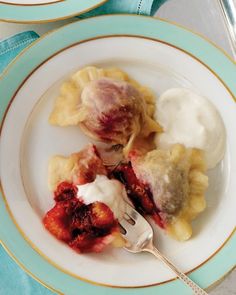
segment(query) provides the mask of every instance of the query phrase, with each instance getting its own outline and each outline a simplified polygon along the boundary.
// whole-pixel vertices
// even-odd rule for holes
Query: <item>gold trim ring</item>
[[[66,16],[43,20],[26,20],[6,19],[0,19],[0,21],[5,22],[15,23],[22,24],[40,24],[57,21],[62,20],[64,20],[78,16],[87,12],[91,10],[93,10],[101,6],[107,2],[109,1],[107,0],[99,0],[101,1],[97,4],[84,10],[75,12]],[[9,3],[4,2],[0,1],[0,4],[3,4],[11,6],[40,6],[47,5],[56,4],[60,2],[64,2],[68,0],[59,0],[53,3],[49,2],[48,4],[46,3],[30,5],[25,5]],[[60,28],[52,30],[48,33],[51,33],[67,25],[64,25],[60,27]],[[44,36],[48,34],[47,32]],[[85,1],[87,0],[82,0]]]
[[[142,36],[126,35],[112,35],[110,36],[99,36],[94,38],[86,39],[80,42],[76,43],[64,48],[48,58],[32,71],[18,88],[9,103],[4,115],[0,128],[0,134],[2,129],[7,113],[11,105],[19,90],[29,77],[41,66],[53,57],[67,49],[77,45],[83,43],[93,40],[112,37],[128,37],[141,38],[146,39],[165,44],[181,51],[192,57],[206,67],[212,74],[216,76],[219,81],[221,82],[231,95],[235,102],[236,101],[235,97],[231,91],[221,78],[210,68],[204,63],[200,60],[188,52],[182,49],[171,44],[154,38],[150,38]],[[25,235],[17,223],[9,207],[1,184],[0,184],[5,203],[7,207],[7,210],[17,228],[23,237],[38,254],[45,259],[52,265],[61,271],[70,275],[76,278],[92,284],[112,287],[116,288],[140,288],[159,285],[175,280],[175,278],[170,280],[150,285],[140,286],[133,286],[127,287],[121,286],[117,286],[102,284],[85,279],[80,277],[61,268],[41,252]],[[57,292],[59,294],[63,294],[58,291],[53,289],[52,289],[40,280],[33,274],[23,266],[4,244],[2,241],[2,243],[5,249],[7,249],[8,254],[30,275],[46,287],[52,290]],[[193,269],[187,272],[188,274],[194,271],[203,265],[220,251],[224,246],[228,242],[235,232],[235,228],[232,232],[219,248],[209,257],[203,262],[199,265]],[[20,57],[25,51],[25,49],[10,65],[4,72],[3,75],[7,73],[12,66]],[[45,35],[31,45],[27,48],[32,47],[35,43],[40,42],[40,39],[45,37]],[[54,32],[61,29],[57,29],[53,31]],[[51,34],[52,32],[49,32],[47,35]],[[222,53],[227,56],[225,52]],[[230,60],[234,62],[229,56]],[[213,282],[209,287],[215,283]],[[146,17],[144,16],[137,16],[140,17]],[[103,17],[102,15],[98,17]],[[212,42],[210,42],[216,47]],[[64,27],[68,25],[62,26]],[[165,22],[169,23],[168,21]]]

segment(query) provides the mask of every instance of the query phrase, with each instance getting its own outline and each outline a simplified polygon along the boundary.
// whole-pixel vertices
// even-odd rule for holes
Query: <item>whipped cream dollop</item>
[[[222,159],[225,153],[226,139],[226,130],[222,119],[219,113],[213,104],[206,98],[184,88],[173,88],[164,92],[159,98],[157,104],[157,109],[155,115],[155,119],[161,124],[164,129],[163,133],[156,136],[156,143],[158,147],[167,148],[171,145],[179,142],[189,148],[197,148],[202,149],[205,153],[205,157],[208,169],[214,168]]]
[[[109,179],[103,175],[97,175],[95,180],[93,182],[82,185],[78,185],[78,195],[83,201],[87,205],[94,202],[98,201],[103,203],[107,205],[112,211],[114,215],[118,220],[123,218],[123,216],[126,211],[126,204],[125,200],[127,200],[127,196],[125,188],[123,184],[118,181],[113,179]]]

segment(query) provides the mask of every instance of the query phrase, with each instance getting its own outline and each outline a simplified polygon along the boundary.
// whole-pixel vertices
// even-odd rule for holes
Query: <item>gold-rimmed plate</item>
[[[4,201],[8,208],[0,207],[5,221],[4,226],[0,226],[0,236],[3,242],[16,257],[20,257],[26,267],[46,284],[66,294],[75,294],[81,290],[92,295],[96,284],[96,291],[102,294],[107,286],[122,288],[122,293],[149,294],[156,288],[161,295],[175,290],[175,294],[185,294],[185,289],[163,265],[148,255],[132,255],[122,250],[114,249],[99,255],[78,255],[52,237],[43,227],[41,220],[43,215],[51,206],[53,201],[47,189],[47,159],[54,154],[68,154],[82,148],[89,140],[76,128],[58,128],[49,126],[47,120],[54,100],[58,93],[60,83],[78,69],[86,65],[106,66],[118,66],[126,71],[137,80],[153,89],[157,96],[169,87],[182,86],[192,89],[209,98],[220,112],[227,128],[227,150],[225,158],[217,168],[209,173],[210,179],[210,187],[207,195],[208,207],[205,213],[194,223],[194,237],[186,243],[174,242],[156,228],[155,234],[159,241],[161,251],[167,255],[186,272],[192,271],[192,278],[203,287],[207,287],[236,264],[232,250],[235,244],[235,237],[233,233],[235,226],[234,206],[235,202],[233,195],[235,189],[233,181],[234,170],[233,165],[235,156],[233,150],[236,145],[233,134],[232,125],[235,120],[235,88],[232,77],[236,66],[219,51],[199,37],[162,21],[144,17],[130,16],[107,16],[87,20],[67,26],[37,42],[21,55],[4,74],[0,85],[5,94],[4,108],[8,108],[2,127],[1,140],[1,176]],[[21,247],[21,252],[9,242],[8,233]],[[113,295],[121,290],[109,288],[105,290]],[[55,47],[55,40],[60,39],[62,35],[67,37]],[[31,55],[38,56],[36,60],[28,59]],[[37,55],[43,48],[47,48],[42,55]],[[221,262],[221,271],[214,268]],[[36,263],[41,265],[40,270],[34,268]],[[52,274],[49,278],[46,274],[50,268]],[[26,64],[21,72],[16,70]],[[113,27],[108,27],[112,21]]]
[[[73,16],[79,15],[97,7],[101,5],[108,0],[85,0],[87,1],[79,0],[2,0],[0,3],[0,20],[3,21],[13,22],[28,23],[38,23],[49,22],[69,18]]]

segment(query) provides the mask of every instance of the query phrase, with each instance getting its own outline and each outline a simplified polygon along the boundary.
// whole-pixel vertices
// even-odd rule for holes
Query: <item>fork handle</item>
[[[157,249],[153,246],[154,247],[150,247],[143,250],[153,254],[154,255],[168,266],[179,278],[181,280],[192,289],[193,293],[197,295],[207,295],[207,293],[183,273],[177,269],[177,267],[173,265],[173,263],[168,260],[162,253],[160,253],[158,249]]]

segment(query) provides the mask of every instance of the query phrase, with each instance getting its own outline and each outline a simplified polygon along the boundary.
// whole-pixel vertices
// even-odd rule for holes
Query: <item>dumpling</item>
[[[131,155],[131,163],[137,178],[148,185],[152,194],[153,200],[163,221],[166,225],[166,229],[168,233],[179,240],[187,240],[192,234],[191,221],[201,212],[205,209],[206,204],[204,194],[208,186],[208,178],[205,174],[206,167],[204,158],[201,150],[195,149],[186,149],[183,145],[177,144],[167,150],[157,149],[150,152],[143,156]]]
[[[58,98],[55,104],[54,109],[50,116],[49,121],[52,124],[61,126],[76,125],[80,125],[81,129],[89,136],[99,141],[108,142],[112,144],[119,144],[125,146],[127,151],[130,149],[135,138],[139,135],[146,138],[150,133],[162,131],[160,125],[152,119],[155,106],[153,97],[150,91],[133,80],[129,78],[127,74],[117,69],[98,69],[94,67],[88,67],[76,73],[72,78],[70,82],[66,82],[62,87],[61,94]]]
[[[102,175],[106,175],[107,171],[99,155],[95,146],[90,144],[78,153],[74,153],[68,157],[61,156],[57,155],[52,157],[49,162],[48,171],[48,185],[50,190],[53,191],[58,185],[60,183],[64,181],[71,183],[78,184],[82,184],[94,181],[97,174]]]
[[[161,149],[156,149],[145,154],[140,154],[140,151],[134,150],[129,153],[131,163],[121,164],[113,171],[113,176],[124,183],[128,196],[133,203],[135,207],[140,213],[151,216],[159,226],[165,229],[168,234],[181,241],[189,239],[192,234],[191,222],[198,214],[204,210],[206,205],[204,194],[208,186],[208,178],[205,174],[205,162],[201,151],[197,149],[186,149],[183,145],[177,144],[167,150]]]

